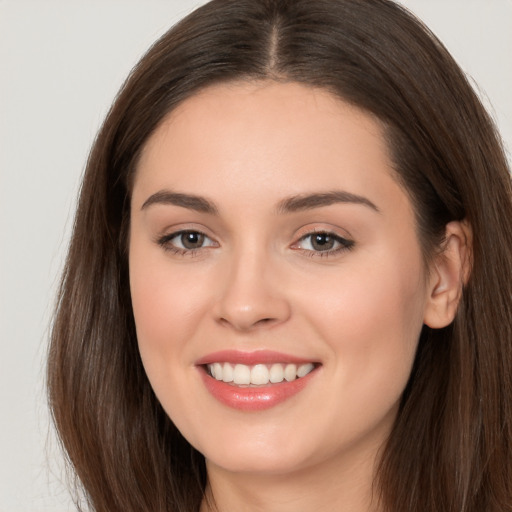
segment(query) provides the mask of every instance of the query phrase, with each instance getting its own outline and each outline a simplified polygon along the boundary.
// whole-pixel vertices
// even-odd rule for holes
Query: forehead
[[[143,189],[145,195],[155,192],[155,188],[185,189],[203,195],[208,195],[222,184],[223,189],[249,201],[255,199],[253,194],[271,196],[300,194],[315,189],[319,190],[342,188],[354,193],[380,194],[386,188],[397,186],[381,123],[372,116],[344,102],[325,90],[293,83],[257,82],[238,82],[211,86],[201,91],[182,103],[166,117],[146,143],[140,159],[135,179],[134,196]]]

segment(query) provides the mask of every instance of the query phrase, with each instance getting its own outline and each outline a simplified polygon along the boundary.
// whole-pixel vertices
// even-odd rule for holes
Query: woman
[[[84,180],[53,331],[48,372],[50,399],[57,428],[92,509],[104,511],[348,510],[353,511],[500,511],[512,509],[512,366],[511,185],[504,153],[492,123],[452,57],[424,27],[396,4],[382,0],[291,1],[215,0],[191,14],[159,40],[136,67],[117,98],[94,145]]]

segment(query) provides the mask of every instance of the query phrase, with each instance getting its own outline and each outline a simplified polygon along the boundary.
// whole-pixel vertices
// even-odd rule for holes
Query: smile
[[[260,350],[255,352],[225,351],[214,353],[195,362],[207,391],[219,402],[231,408],[243,411],[260,411],[269,409],[292,398],[312,382],[322,364],[313,361],[271,351]]]
[[[262,386],[270,384],[278,384],[284,381],[291,382],[298,378],[302,378],[309,374],[314,368],[314,363],[306,363],[301,365],[297,365],[293,363],[275,363],[271,365],[263,364],[258,364],[251,366],[243,364],[231,364],[227,362],[221,363],[217,362],[212,364],[207,364],[207,370],[210,375],[217,380],[239,386]]]

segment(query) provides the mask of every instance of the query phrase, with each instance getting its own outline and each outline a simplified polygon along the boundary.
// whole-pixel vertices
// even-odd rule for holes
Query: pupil
[[[334,244],[334,239],[327,234],[317,234],[313,236],[312,244],[313,248],[317,250],[322,251],[328,250],[333,248]]]
[[[185,248],[189,249],[193,249],[201,247],[204,241],[204,235],[194,232],[190,232],[182,234],[182,243]]]

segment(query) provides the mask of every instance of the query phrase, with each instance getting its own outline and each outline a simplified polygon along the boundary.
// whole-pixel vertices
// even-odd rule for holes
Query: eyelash
[[[292,245],[292,249],[300,251],[310,258],[318,257],[323,258],[337,255],[343,252],[348,251],[353,249],[355,242],[346,238],[340,236],[335,233],[323,230],[313,231],[302,236],[296,243]],[[208,246],[204,246],[192,249],[183,248],[177,247],[171,243],[172,240],[181,236],[189,234],[193,234],[201,236],[208,240],[213,241],[204,233],[197,230],[181,230],[161,237],[156,241],[164,250],[180,256],[196,256],[200,250],[210,247],[215,247],[215,242]],[[323,251],[310,249],[304,249],[298,246],[304,241],[314,236],[318,236],[323,235],[330,238],[340,246],[335,249],[328,249]]]
[[[340,254],[343,252],[351,250],[354,248],[355,242],[329,231],[319,230],[308,233],[300,238],[298,242],[291,247],[303,252],[307,257],[318,257],[322,258],[335,256]],[[299,248],[297,245],[306,240],[319,235],[323,235],[330,238],[340,246],[335,249],[328,249],[323,251]]]
[[[177,247],[171,243],[172,240],[181,236],[188,234],[194,234],[202,236],[206,239],[211,240],[206,234],[200,231],[199,230],[190,230],[182,230],[165,235],[158,239],[157,242],[164,250],[180,256],[195,256],[200,250],[205,248],[204,246],[199,248],[191,249]]]

